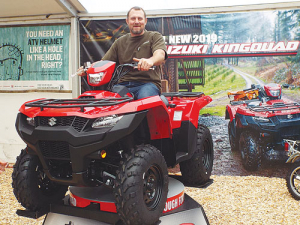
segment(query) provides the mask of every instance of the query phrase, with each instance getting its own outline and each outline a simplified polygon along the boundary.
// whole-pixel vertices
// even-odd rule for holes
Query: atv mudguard
[[[146,98],[142,100],[141,99],[142,105],[136,109],[141,110],[146,110],[148,111],[147,115],[148,127],[149,125],[150,139],[153,140],[167,138],[171,138],[172,136],[172,129],[168,112],[168,110],[166,107],[165,103],[161,100],[159,96],[153,96],[155,97],[147,98]]]
[[[252,125],[250,124],[249,124],[245,116],[241,114],[237,113],[235,117],[236,124],[236,128],[238,129],[244,127],[248,127]]]
[[[231,122],[235,117],[236,112],[235,108],[230,105],[227,105],[226,108],[225,119],[230,119]]]

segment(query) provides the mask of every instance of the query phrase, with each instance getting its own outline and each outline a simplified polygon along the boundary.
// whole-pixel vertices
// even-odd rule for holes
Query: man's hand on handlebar
[[[81,76],[85,76],[86,74],[85,70],[83,66],[82,66],[79,68],[78,69],[76,73],[76,75]]]
[[[138,62],[137,67],[138,70],[143,71],[149,71],[152,67],[153,69],[154,64],[151,59],[141,58],[142,59],[134,58],[132,59],[136,62]]]

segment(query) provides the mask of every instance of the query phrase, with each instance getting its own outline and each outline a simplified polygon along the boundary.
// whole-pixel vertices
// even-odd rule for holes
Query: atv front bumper
[[[284,161],[288,159],[288,151],[285,151],[284,144],[285,143],[284,139],[297,140],[300,136],[300,115],[296,114],[293,115],[293,118],[289,118],[288,115],[285,115],[269,117],[267,121],[266,121],[265,117],[263,121],[260,117],[247,116],[237,113],[235,118],[236,122],[236,130],[235,135],[239,134],[245,130],[249,130],[258,136],[260,146],[262,147],[263,156],[266,160],[275,161]]]
[[[288,152],[281,149],[281,150],[270,148],[268,148],[268,149],[264,151],[264,159],[268,160],[269,161],[285,161],[287,160],[289,156],[288,157]]]
[[[100,157],[100,151],[111,144],[116,142],[132,133],[142,121],[145,118],[147,111],[143,111],[125,115],[114,127],[95,129],[88,129],[80,131],[76,130],[73,126],[64,122],[57,126],[53,126],[46,124],[34,126],[29,125],[26,120],[27,118],[24,114],[20,113],[18,114],[16,122],[16,128],[20,136],[27,145],[32,153],[38,156],[46,174],[53,181],[67,185],[87,185],[86,175],[89,164],[90,158]],[[68,179],[64,179],[52,176],[48,160],[55,160],[70,161],[72,166],[72,178]],[[84,126],[90,126],[89,121]],[[47,120],[55,117],[49,117]],[[62,119],[57,117],[56,119]]]

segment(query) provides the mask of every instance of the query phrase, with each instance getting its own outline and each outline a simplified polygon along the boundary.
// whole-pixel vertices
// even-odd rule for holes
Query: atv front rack
[[[117,105],[123,103],[128,102],[133,100],[133,97],[122,97],[118,98],[114,98],[96,99],[45,99],[39,100],[25,104],[26,107],[39,107],[42,112],[45,108],[72,108],[79,107],[81,110],[81,112],[84,112],[84,108],[87,107],[108,106]]]
[[[298,103],[276,103],[274,104],[269,106],[263,105],[265,106],[249,106],[248,104],[248,108],[252,111],[257,112],[265,112],[270,111],[274,113],[275,111],[292,110],[296,109],[300,109],[300,104]]]
[[[247,104],[248,105],[250,103],[256,102],[260,102],[260,100],[258,99],[252,99],[250,100],[245,100],[233,101],[235,100],[230,101],[231,106],[232,105],[236,105]]]

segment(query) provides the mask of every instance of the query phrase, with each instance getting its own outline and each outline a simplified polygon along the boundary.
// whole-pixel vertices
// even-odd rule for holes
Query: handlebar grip
[[[132,63],[132,67],[135,69],[137,69],[138,63]],[[155,70],[156,68],[156,66],[153,66],[148,69],[150,70]]]

